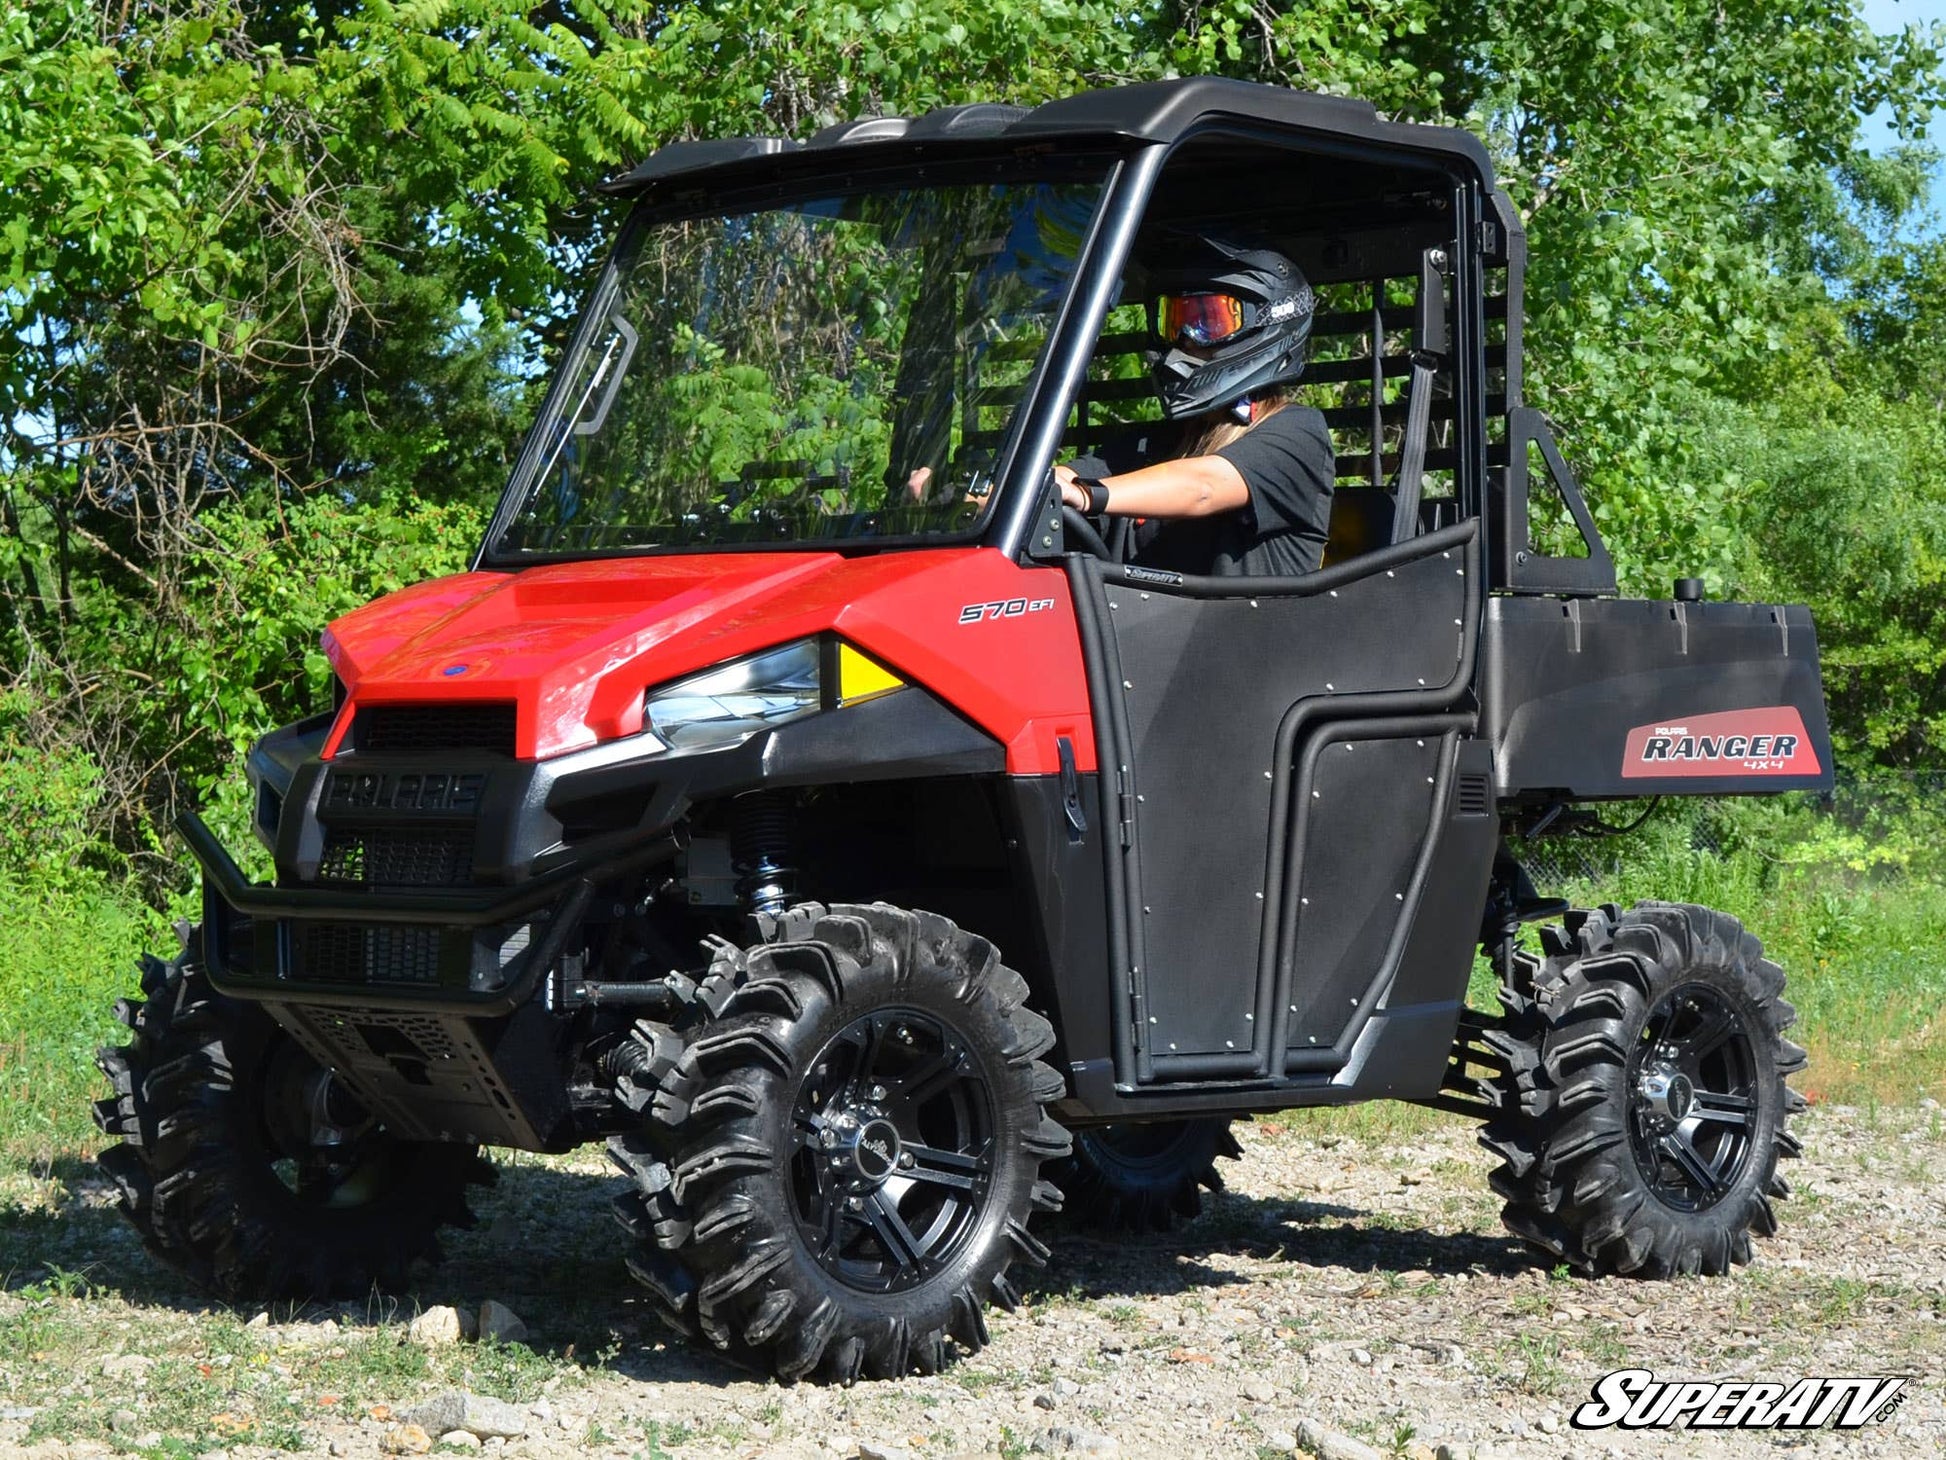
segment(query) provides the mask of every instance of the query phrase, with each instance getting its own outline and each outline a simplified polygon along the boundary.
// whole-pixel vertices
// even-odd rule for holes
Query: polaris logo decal
[[[1662,778],[1816,775],[1822,770],[1799,713],[1794,707],[1780,706],[1700,715],[1635,727],[1628,733],[1622,770],[1623,778]]]
[[[1688,1429],[1754,1429],[1809,1430],[1828,1426],[1847,1431],[1890,1418],[1902,1401],[1907,1380],[1902,1377],[1808,1377],[1792,1383],[1748,1381],[1662,1381],[1647,1369],[1621,1369],[1606,1375],[1591,1387],[1591,1399],[1576,1410],[1569,1421],[1575,1429],[1670,1429],[1680,1423]]]
[[[482,774],[416,774],[335,772],[328,778],[324,802],[326,810],[385,810],[477,812],[480,806],[486,776]]]

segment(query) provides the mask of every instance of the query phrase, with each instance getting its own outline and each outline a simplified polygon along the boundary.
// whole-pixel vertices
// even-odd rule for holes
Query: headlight
[[[649,692],[645,700],[644,725],[668,746],[676,750],[721,749],[738,743],[761,730],[804,717],[823,709],[858,702],[902,687],[903,681],[852,647],[834,640],[805,639],[712,669]]]
[[[732,745],[765,728],[809,715],[822,708],[819,644],[813,639],[788,645],[689,678],[650,693],[645,704],[645,723],[672,749],[692,749]]]

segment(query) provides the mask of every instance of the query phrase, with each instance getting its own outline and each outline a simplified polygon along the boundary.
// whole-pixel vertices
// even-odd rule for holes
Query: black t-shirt
[[[1275,412],[1238,439],[1214,452],[1236,468],[1248,487],[1249,501],[1243,508],[1206,517],[1147,522],[1137,529],[1135,563],[1195,575],[1253,576],[1296,575],[1317,570],[1328,535],[1336,463],[1324,418],[1317,409],[1292,405]],[[1179,456],[1184,448],[1185,428],[1170,422],[1134,428],[1105,445],[1096,456],[1073,463],[1082,476],[1113,475]]]

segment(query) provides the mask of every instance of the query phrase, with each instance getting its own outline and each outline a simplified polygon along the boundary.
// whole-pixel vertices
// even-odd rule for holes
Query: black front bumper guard
[[[242,999],[360,1008],[443,1009],[482,1017],[505,1013],[525,1002],[583,917],[594,893],[596,873],[606,882],[669,859],[679,845],[673,835],[658,836],[623,855],[604,854],[598,866],[573,864],[556,867],[545,876],[503,888],[390,893],[278,886],[251,882],[199,816],[186,812],[175,823],[203,872],[203,951],[207,974],[219,992]],[[305,977],[299,950],[306,927],[334,924],[356,936],[383,937],[388,929],[432,931],[439,941],[437,983],[323,981]],[[480,931],[517,923],[529,914],[545,926],[504,969],[504,981],[487,988],[474,988],[467,979]]]

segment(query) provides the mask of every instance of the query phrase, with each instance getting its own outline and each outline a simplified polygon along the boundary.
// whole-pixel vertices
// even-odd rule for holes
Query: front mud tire
[[[842,1383],[940,1370],[956,1347],[970,1353],[987,1343],[986,1305],[1017,1306],[1008,1268],[1018,1258],[1039,1265],[1048,1251],[1027,1229],[1032,1213],[1059,1207],[1060,1192],[1038,1173],[1070,1150],[1069,1134],[1045,1113],[1065,1084],[1042,1058],[1054,1044],[1048,1021],[1024,1006],[1029,988],[987,942],[936,916],[891,907],[805,905],[761,922],[765,941],[746,949],[721,942],[684,1027],[639,1023],[635,1072],[620,1092],[640,1113],[639,1129],[610,1141],[611,1156],[631,1181],[616,1213],[636,1241],[630,1263],[666,1323],[736,1363],[790,1380],[813,1377]]]
[[[1800,1151],[1786,1121],[1805,1101],[1784,1082],[1807,1063],[1802,1049],[1784,1037],[1796,1014],[1783,997],[1784,975],[1753,936],[1728,915],[1694,905],[1644,902],[1624,912],[1612,906],[1569,915],[1564,926],[1543,929],[1544,956],[1517,958],[1513,983],[1501,990],[1507,1024],[1488,1038],[1510,1067],[1491,1082],[1502,1113],[1483,1129],[1481,1142],[1503,1161],[1492,1177],[1507,1228],[1537,1250],[1585,1274],[1716,1275],[1752,1260],[1751,1234],[1775,1234],[1773,1200],[1788,1193],[1777,1162]]]
[[[494,1170],[472,1146],[406,1142],[364,1119],[329,1148],[307,1148],[290,1136],[303,1114],[299,1092],[316,1089],[320,1072],[259,1007],[218,995],[199,967],[200,935],[190,931],[176,959],[144,958],[141,1000],[119,1000],[116,1016],[133,1034],[129,1044],[101,1049],[96,1059],[113,1092],[94,1107],[97,1125],[116,1142],[101,1152],[99,1163],[116,1185],[121,1209],[150,1252],[225,1299],[328,1299],[403,1288],[414,1261],[439,1259],[438,1229],[473,1225],[466,1188],[491,1183]]]

